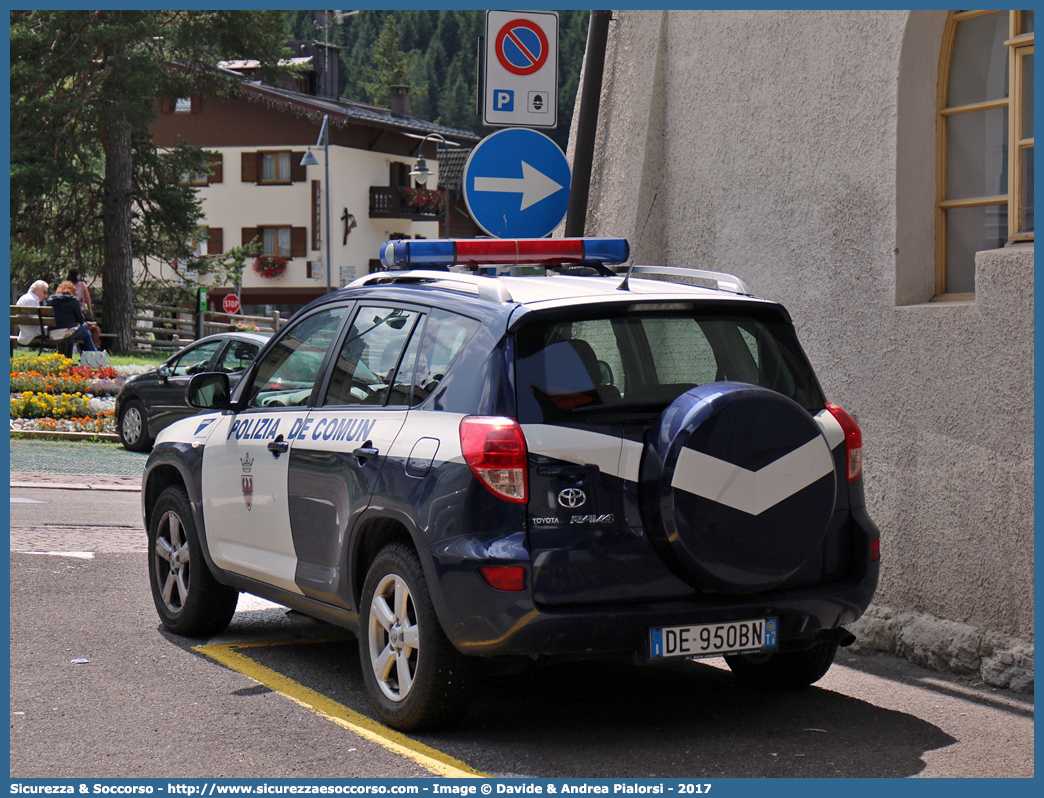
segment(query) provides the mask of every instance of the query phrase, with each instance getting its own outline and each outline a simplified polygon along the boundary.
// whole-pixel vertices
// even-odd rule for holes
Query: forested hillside
[[[410,85],[412,115],[486,136],[495,129],[484,126],[476,110],[478,39],[484,34],[485,12],[481,10],[426,11],[422,10],[381,11],[367,10],[343,18],[343,24],[332,23],[327,30],[315,22],[315,11],[289,12],[291,32],[297,40],[325,40],[341,46],[341,93],[347,98],[386,106],[382,87],[399,82]],[[560,12],[558,127],[544,131],[565,150],[585,48],[589,18],[589,11],[569,10]]]

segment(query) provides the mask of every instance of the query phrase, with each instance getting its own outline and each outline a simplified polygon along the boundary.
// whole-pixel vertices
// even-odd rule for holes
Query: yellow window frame
[[[1033,146],[1033,137],[1022,138],[1022,91],[1024,76],[1024,57],[1033,52],[1033,32],[1024,33],[1023,11],[983,10],[949,12],[946,24],[940,55],[937,100],[936,219],[936,238],[935,301],[975,300],[975,293],[947,293],[947,212],[952,209],[991,206],[1006,206],[1008,213],[1008,245],[1033,241],[1033,231],[1019,231],[1021,215],[1022,159],[1025,150]],[[947,118],[959,114],[991,110],[1004,107],[1008,112],[1008,181],[1007,194],[947,200]],[[1009,38],[1005,43],[1009,48],[1008,97],[989,100],[958,106],[948,106],[949,83],[957,26],[961,21],[997,13],[1007,13],[1009,17]]]

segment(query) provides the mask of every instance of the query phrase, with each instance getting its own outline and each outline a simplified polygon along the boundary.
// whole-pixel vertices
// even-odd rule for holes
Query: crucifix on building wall
[[[354,215],[348,212],[347,208],[345,206],[341,219],[344,223],[344,227],[343,244],[346,245],[349,234],[357,225]]]

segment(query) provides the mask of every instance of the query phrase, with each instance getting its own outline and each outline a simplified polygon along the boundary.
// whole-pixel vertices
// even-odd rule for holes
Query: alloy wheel
[[[157,587],[164,603],[169,611],[176,614],[182,610],[188,597],[190,578],[190,552],[187,539],[184,533],[180,516],[172,510],[168,510],[159,521],[153,555],[155,559]]]
[[[412,688],[417,668],[419,653],[419,629],[409,587],[402,577],[393,573],[383,577],[378,584],[371,603],[368,624],[370,663],[381,690],[389,700],[399,702],[406,698]]]

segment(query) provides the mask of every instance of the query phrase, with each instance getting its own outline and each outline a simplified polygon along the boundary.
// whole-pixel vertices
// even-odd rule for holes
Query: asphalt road
[[[148,587],[145,547],[137,492],[15,488],[11,495],[11,777],[430,777],[433,771],[210,659],[159,628]],[[759,693],[738,688],[721,661],[640,668],[613,661],[530,668],[518,674],[486,674],[471,710],[459,728],[413,739],[484,773],[496,776],[557,777],[1028,777],[1033,775],[1033,699],[920,668],[894,658],[842,654],[818,686],[786,695]],[[363,694],[355,643],[343,630],[288,617],[282,609],[244,596],[232,626],[212,643],[297,642],[240,649],[252,662],[357,712],[372,716]]]

